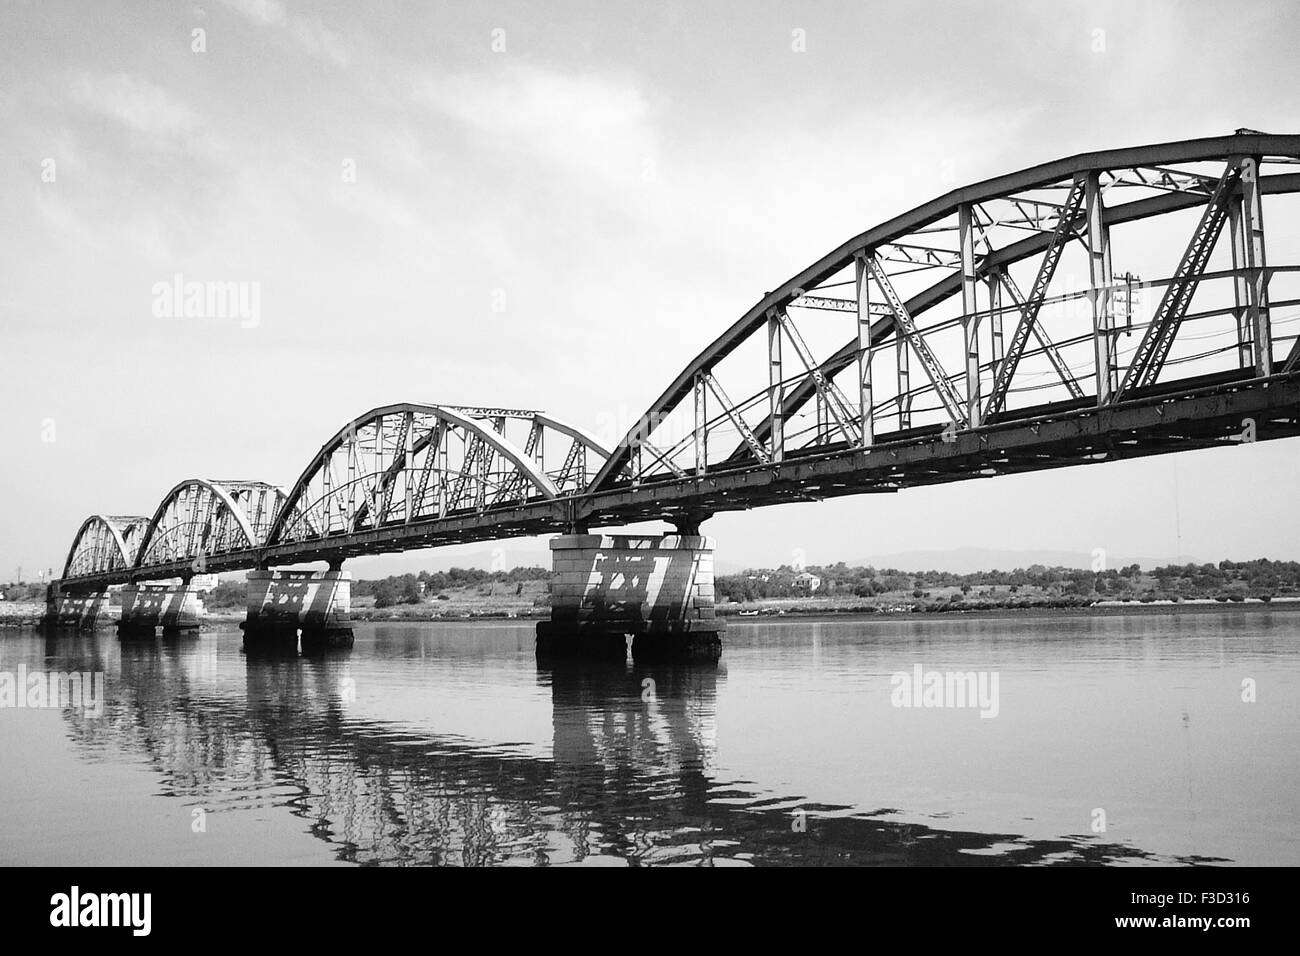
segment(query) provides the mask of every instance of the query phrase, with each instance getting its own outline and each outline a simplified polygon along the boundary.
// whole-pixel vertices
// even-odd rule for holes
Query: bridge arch
[[[149,519],[142,516],[108,516],[96,514],[86,519],[75,535],[66,560],[62,575],[63,579],[123,570],[133,566],[141,535]]]
[[[1235,135],[1075,155],[956,189],[855,236],[766,294],[688,364],[623,438],[587,490],[753,465],[844,446],[870,449],[885,437],[905,437],[919,428],[975,430],[1027,409],[1071,402],[1110,405],[1175,379],[1172,371],[1257,377],[1300,367],[1300,338],[1270,334],[1269,309],[1300,302],[1298,266],[1267,263],[1260,197],[1300,193],[1300,137],[1242,130]],[[1160,235],[1164,258],[1117,245],[1130,258],[1117,263],[1109,232],[1137,224]],[[1208,358],[1202,329],[1221,336]]]
[[[540,500],[554,499],[584,490],[611,452],[586,431],[538,411],[470,406],[400,403],[370,410],[344,426],[321,447],[291,489],[265,540],[271,546]]]
[[[182,481],[166,494],[145,527],[132,567],[137,570],[183,561],[192,562],[201,555],[206,558],[260,546],[286,495],[283,489],[267,483],[251,481],[216,481],[195,478]]]

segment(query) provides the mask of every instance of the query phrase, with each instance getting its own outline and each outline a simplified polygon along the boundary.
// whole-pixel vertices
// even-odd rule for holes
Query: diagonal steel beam
[[[724,412],[733,425],[740,433],[743,439],[758,460],[765,464],[770,463],[772,459],[764,445],[759,441],[752,430],[734,410],[734,405],[720,385],[711,374],[703,373],[703,380],[720,404]]]
[[[776,310],[777,319],[793,346],[797,356],[811,378],[828,411],[847,441],[860,444],[861,434],[852,425],[853,414],[849,409],[847,400],[841,391],[821,370],[802,336],[784,309]]]
[[[643,474],[645,469],[661,463],[667,467],[676,478],[685,478],[687,473],[668,458],[670,452],[660,449],[644,437],[638,440],[639,447],[649,450],[655,456],[648,464],[642,463],[641,470]]]
[[[427,491],[430,478],[433,473],[438,470],[438,458],[446,428],[446,423],[441,419],[437,419],[425,441],[425,458],[415,496],[415,508],[422,508]],[[412,520],[409,513],[406,521]]]
[[[413,428],[413,413],[408,411],[402,416],[397,445],[401,450],[389,467],[389,471],[394,476],[407,465],[411,451],[411,432]],[[376,526],[387,521],[397,481],[390,479],[384,482],[381,508],[376,518]],[[406,503],[408,512],[410,506],[408,490]]]
[[[954,391],[942,367],[924,339],[877,257],[873,254],[866,258],[867,267],[883,294],[894,316],[900,336],[918,357],[937,394],[952,420],[960,424],[966,423],[961,401]]]
[[[1005,354],[998,366],[985,411],[985,419],[1000,411],[1005,403],[1011,380],[1037,323],[1037,318],[1065,246],[1075,235],[1075,222],[1079,215],[1085,194],[1085,184],[1082,179],[1075,179],[1064,208],[1061,212],[1028,297],[1019,297],[1018,290],[1012,294],[1021,299],[1020,317]]]
[[[1283,373],[1290,373],[1300,367],[1300,338],[1297,338],[1292,347],[1282,369]]]
[[[465,494],[472,475],[476,473],[479,459],[486,443],[482,437],[476,434],[469,438],[462,456],[461,467],[448,496],[447,511],[453,511],[460,507],[461,499]]]
[[[1203,272],[1228,216],[1228,210],[1241,177],[1241,165],[1237,162],[1230,162],[1218,182],[1174,274],[1120,385],[1114,392],[1112,403],[1119,402],[1128,390],[1152,385],[1157,380]]]
[[[1085,394],[1044,328],[1036,322],[1032,325],[1032,333],[1060,378],[1073,398],[1082,398]],[[1010,275],[1003,270],[998,270],[997,277],[1013,301],[1023,312],[1026,302],[1019,288]]]

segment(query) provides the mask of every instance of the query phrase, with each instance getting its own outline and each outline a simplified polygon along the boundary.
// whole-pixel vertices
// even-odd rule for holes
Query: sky
[[[365,409],[402,401],[540,408],[615,440],[697,352],[781,281],[865,228],[963,184],[1081,151],[1231,133],[1235,128],[1299,132],[1300,6],[1272,3],[1124,3],[295,3],[272,0],[101,4],[7,1],[0,8],[0,410],[0,579],[62,564],[76,529],[89,513],[148,514],[185,477],[264,480],[290,486],[324,440]],[[1289,440],[717,516],[705,525],[728,564],[826,563],[920,549],[1057,550],[1208,559],[1300,558],[1300,440]],[[176,277],[258,284],[257,320],[157,315],[154,288]],[[505,546],[534,557],[546,546],[536,539]]]

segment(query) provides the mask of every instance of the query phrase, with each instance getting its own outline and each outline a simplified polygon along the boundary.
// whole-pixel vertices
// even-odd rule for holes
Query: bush
[[[383,608],[391,606],[398,603],[399,595],[397,590],[390,580],[385,580],[378,583],[374,590],[374,606],[377,608]]]
[[[202,599],[205,610],[231,609],[244,606],[246,597],[246,585],[241,582],[221,582],[213,589],[203,594]]]
[[[398,597],[399,603],[410,604],[418,604],[422,603],[422,597],[420,593],[418,583],[414,577],[407,576],[403,581]]]

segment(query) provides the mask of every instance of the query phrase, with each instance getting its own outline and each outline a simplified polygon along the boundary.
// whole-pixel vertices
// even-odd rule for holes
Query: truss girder
[[[1004,284],[1017,300],[1020,307],[1020,315],[1002,360],[997,368],[985,415],[990,416],[1002,410],[1011,382],[1029,339],[1036,327],[1039,314],[1066,243],[1077,235],[1075,225],[1084,199],[1085,185],[1081,180],[1075,180],[1065,206],[1061,212],[1028,296],[1021,296],[1005,273],[1001,273]]]
[[[1031,324],[1031,333],[1046,356],[1058,376],[1069,392],[1072,398],[1083,398],[1084,392],[1071,372],[1053,341],[1041,324],[1036,321]],[[1000,270],[996,276],[998,284],[1006,291],[1020,311],[1022,317],[1030,306],[1010,275]],[[993,409],[990,402],[990,414]]]
[[[93,515],[84,522],[75,535],[64,566],[62,577],[67,578],[122,570],[133,566],[142,531],[150,519],[143,516],[115,516]]]
[[[861,430],[853,425],[854,415],[850,410],[848,400],[835,383],[822,372],[806,342],[795,324],[784,310],[778,310],[774,315],[818,393],[828,413],[845,439],[853,443],[861,443]]]
[[[847,241],[768,293],[699,354],[657,398],[641,421],[661,422],[693,391],[698,373],[711,371],[765,324],[770,310],[787,306],[802,297],[821,297],[825,283],[837,284],[838,275],[851,266],[854,256],[912,235],[956,229],[952,222],[961,203],[981,204],[1000,199],[1040,199],[1047,204],[1059,202],[1050,192],[1066,188],[1088,173],[1145,168],[1166,168],[1217,161],[1236,155],[1295,158],[1300,155],[1300,136],[1247,133],[1236,135],[1109,150],[1069,157],[957,189],[885,222]],[[1139,199],[1107,205],[1106,222],[1111,225],[1205,204],[1208,198],[1194,173],[1187,173],[1187,183],[1177,189],[1139,188]],[[1047,250],[1050,237],[1037,230],[1020,241],[983,255],[978,264],[980,272]],[[609,487],[628,477],[633,444],[629,435],[591,483],[591,490]],[[1300,175],[1289,172],[1260,178],[1262,194],[1300,191]],[[952,270],[930,288],[927,306],[961,291],[961,276]],[[806,386],[787,389],[782,414],[818,394],[811,383]],[[856,335],[852,347],[835,354],[821,366],[830,374],[857,358]],[[759,437],[771,424],[764,422],[752,429]],[[922,309],[909,301],[909,310],[915,317]]]
[[[898,333],[907,347],[918,357],[926,374],[952,421],[959,424],[966,424],[969,420],[962,408],[962,401],[955,391],[933,351],[891,282],[881,262],[874,256],[868,255],[865,260],[869,274],[883,294],[891,310]]]
[[[278,511],[284,496],[283,488],[260,482],[222,482],[195,478],[179,483],[166,494],[144,528],[132,565],[136,569],[180,561],[195,562],[217,555],[244,550],[264,544],[270,515]],[[199,564],[192,569],[200,572],[203,566]]]
[[[481,512],[534,500],[550,500],[582,490],[590,479],[589,462],[600,465],[612,452],[587,431],[535,410],[407,403],[375,409],[350,422],[324,445],[291,489],[268,535],[268,543],[322,538],[392,525],[443,518],[461,511]],[[547,470],[542,455],[547,448],[564,456],[559,468]],[[527,430],[521,446],[506,435],[512,421]],[[340,467],[346,465],[347,480],[339,481]]]
[[[1157,380],[1219,236],[1228,217],[1229,207],[1243,171],[1239,162],[1230,161],[1215,187],[1194,232],[1172,277],[1120,385],[1111,400],[1118,402],[1131,389],[1152,385]]]

